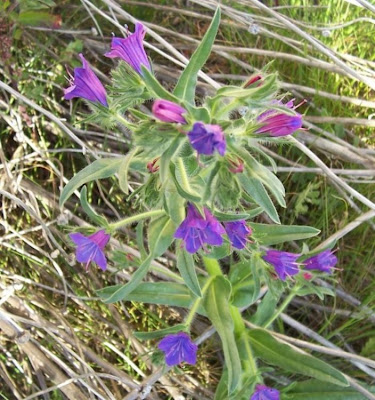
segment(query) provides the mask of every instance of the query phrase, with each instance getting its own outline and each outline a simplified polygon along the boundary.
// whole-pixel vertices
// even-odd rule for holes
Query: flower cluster
[[[187,216],[177,229],[174,236],[177,238],[184,240],[187,252],[195,253],[206,244],[217,246],[222,245],[223,241],[222,235],[226,233],[233,246],[238,249],[243,249],[246,245],[247,236],[251,234],[251,230],[246,224],[244,220],[224,223],[224,228],[220,223],[211,213],[207,208],[204,208],[204,216],[199,213],[199,212],[193,204],[189,203],[188,206]]]
[[[303,266],[304,269],[309,270],[315,270],[331,274],[338,261],[337,258],[330,249],[328,249],[316,255],[306,259],[302,263],[297,262],[301,255],[277,250],[267,250],[266,254],[262,258],[274,267],[276,273],[281,280],[285,281],[287,277],[289,277],[298,274],[300,271],[299,265]]]

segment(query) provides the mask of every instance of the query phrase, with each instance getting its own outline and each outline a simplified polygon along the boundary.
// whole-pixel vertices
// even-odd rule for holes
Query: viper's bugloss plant
[[[124,198],[137,199],[141,212],[112,222],[97,214],[87,202],[85,186],[81,193],[81,205],[93,223],[102,229],[87,237],[79,233],[69,234],[76,247],[76,259],[87,266],[93,261],[104,271],[107,267],[105,248],[110,234],[116,236],[116,230],[126,225],[137,224],[137,241],[142,250],[142,256],[129,282],[101,289],[97,293],[105,303],[132,299],[132,293],[141,301],[187,308],[188,312],[183,323],[159,331],[138,333],[144,339],[162,338],[156,346],[164,352],[166,365],[173,366],[185,362],[195,365],[197,350],[189,335],[192,322],[198,313],[208,318],[217,332],[222,344],[224,359],[223,375],[215,395],[215,400],[278,400],[285,393],[289,396],[298,391],[298,381],[279,389],[264,386],[262,375],[270,367],[284,369],[296,377],[301,375],[341,387],[348,384],[345,376],[332,366],[273,337],[274,323],[295,296],[333,294],[316,283],[316,276],[330,278],[338,260],[332,251],[333,244],[320,252],[309,250],[306,242],[297,253],[289,253],[286,242],[306,240],[319,234],[318,230],[310,226],[281,225],[277,208],[286,207],[284,186],[275,174],[275,163],[260,145],[265,141],[274,143],[290,143],[288,136],[299,130],[303,123],[303,116],[296,112],[293,101],[282,102],[276,75],[265,71],[250,77],[242,86],[222,86],[209,96],[197,99],[195,91],[199,72],[208,58],[220,24],[220,9],[218,9],[204,37],[170,93],[163,87],[152,72],[152,67],[143,46],[145,28],[138,22],[133,33],[124,38],[113,38],[107,57],[114,58],[117,64],[112,72],[113,84],[107,93],[82,56],[83,68],[76,69],[72,86],[65,91],[65,98],[82,97],[97,105],[91,109],[98,123],[111,122],[105,126],[123,125],[133,134],[129,151],[121,157],[100,159],[78,172],[64,188],[60,200],[61,207],[77,188],[91,181],[117,175]],[[167,251],[175,252],[175,265],[181,276],[176,282],[142,282],[153,265],[152,261]],[[128,174],[131,170],[139,178],[140,188],[129,194]],[[263,213],[268,224],[256,222],[255,218]],[[142,241],[147,236],[147,252]]]

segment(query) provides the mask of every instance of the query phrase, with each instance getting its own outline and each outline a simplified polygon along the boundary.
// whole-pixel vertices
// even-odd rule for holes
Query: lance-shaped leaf
[[[87,197],[87,189],[85,185],[81,190],[80,195],[80,201],[83,209],[87,215],[90,219],[92,221],[97,225],[103,227],[107,227],[108,223],[106,219],[102,216],[98,215],[88,202]]]
[[[126,194],[130,193],[129,192],[128,185],[128,172],[130,165],[130,163],[134,156],[135,156],[139,149],[140,148],[136,147],[126,155],[123,159],[119,167],[119,175],[118,173],[119,183],[120,189]]]
[[[263,208],[263,209],[274,222],[280,224],[280,220],[278,214],[274,205],[262,183],[258,180],[254,178],[249,177],[246,173],[238,174],[239,181],[244,189],[248,194],[257,204]]]
[[[187,252],[177,244],[177,266],[182,277],[184,281],[189,288],[196,296],[201,297],[202,295],[200,286],[196,272],[193,257],[190,253]]]
[[[176,225],[169,217],[164,215],[155,219],[151,221],[148,232],[148,237],[150,252],[152,253],[154,258],[162,255],[168,248],[171,244],[173,240],[173,236],[176,230]]]
[[[187,330],[184,324],[178,324],[171,327],[150,332],[134,332],[134,336],[139,339],[142,340],[149,340],[156,339],[164,337],[169,334],[172,334]]]
[[[163,99],[171,101],[177,103],[179,102],[178,98],[167,91],[158,81],[155,77],[146,67],[142,66],[141,65],[143,79],[149,92],[154,95],[154,97]]]
[[[128,294],[126,300],[146,303],[166,305],[170,306],[188,308],[191,304],[194,298],[188,288],[183,284],[168,282],[162,282],[154,283],[147,282],[141,283],[132,292]],[[97,291],[97,293],[104,301],[112,296],[125,285],[113,285],[115,286],[110,286]],[[198,308],[198,313],[203,314],[200,310]]]
[[[76,189],[88,182],[99,179],[103,179],[112,176],[117,173],[120,166],[124,158],[105,158],[94,161],[93,163],[86,167],[75,175],[73,177],[64,188],[61,194],[59,203],[61,207],[66,202]]]
[[[235,339],[234,332],[234,325],[230,311],[230,306],[231,286],[229,281],[222,276],[218,275],[212,281],[206,292],[204,299],[204,307],[210,320],[211,320],[221,339],[228,373],[228,392],[231,393],[235,390],[239,383],[241,378],[241,364]]]
[[[254,329],[248,332],[248,336],[253,350],[256,356],[260,358],[266,362],[291,372],[308,376],[326,382],[341,386],[348,386],[348,383],[344,375],[339,371],[323,361],[308,354],[298,351],[290,345],[282,343],[276,339],[269,333],[265,330],[259,329]]]
[[[250,222],[249,224],[253,230],[252,237],[256,239],[259,243],[265,246],[268,246],[285,242],[295,240],[300,240],[309,238],[318,235],[321,231],[317,229],[312,227],[307,226],[289,225],[277,225],[263,224]]]
[[[221,13],[218,7],[210,25],[200,44],[193,54],[188,64],[179,79],[174,90],[173,94],[181,99],[193,104],[194,104],[195,92],[198,74],[210,55],[211,51],[219,26]]]
[[[316,380],[310,380],[302,382],[295,382],[289,387],[284,389],[283,392],[288,400],[361,400],[365,399],[364,395],[360,393],[355,389],[351,387],[345,388],[329,383],[324,383],[324,385],[320,382]],[[362,384],[367,390],[374,394],[375,394],[375,387]]]
[[[189,182],[184,179],[178,179],[177,175],[177,171],[181,174],[182,174],[186,175],[186,171],[181,171],[180,167],[178,170],[177,170],[176,165],[172,162],[171,161],[169,166],[171,175],[171,176],[176,186],[176,188],[181,197],[182,197],[194,203],[198,203],[202,200],[199,194],[191,188]],[[184,166],[181,167],[184,168]]]

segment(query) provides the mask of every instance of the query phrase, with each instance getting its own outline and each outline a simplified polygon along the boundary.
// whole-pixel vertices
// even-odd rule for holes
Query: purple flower
[[[111,45],[111,51],[106,53],[105,56],[111,58],[120,58],[132,67],[138,74],[142,75],[141,65],[145,66],[148,70],[152,70],[150,64],[143,46],[143,41],[146,31],[144,27],[141,23],[136,23],[135,28],[135,32],[124,38],[113,37]]]
[[[246,245],[247,241],[247,237],[252,233],[252,229],[247,226],[245,220],[238,220],[240,221],[226,222],[224,223],[224,227],[233,247],[239,249],[243,249]]]
[[[64,98],[67,100],[77,97],[81,97],[87,100],[94,102],[99,102],[104,106],[108,107],[106,96],[106,91],[98,78],[92,70],[83,55],[84,54],[79,54],[83,64],[83,68],[74,68],[74,78],[72,78],[70,84],[71,84],[70,88],[64,89]]]
[[[216,220],[207,208],[204,208],[205,217],[199,214],[193,204],[188,204],[187,216],[177,229],[174,235],[175,238],[183,239],[185,242],[186,250],[190,253],[195,253],[206,243],[210,245],[216,245],[220,246],[222,244],[223,240],[221,235],[225,233],[225,231],[221,224]]]
[[[226,143],[224,133],[219,125],[215,125],[205,124],[202,122],[196,122],[193,126],[192,130],[188,132],[188,137],[193,148],[200,154],[212,155],[216,149],[220,155],[224,156],[226,149]]]
[[[295,275],[299,273],[298,265],[296,261],[300,255],[282,251],[274,250],[267,250],[266,254],[262,258],[274,267],[275,271],[281,280],[285,281],[286,277]]]
[[[326,273],[331,274],[333,269],[339,260],[337,258],[330,249],[328,249],[314,256],[307,259],[303,262],[305,269],[310,270],[319,270]]]
[[[276,137],[289,135],[302,127],[302,116],[296,112],[296,115],[291,115],[283,113],[277,110],[272,110],[272,109],[265,112],[258,116],[257,121],[263,125],[254,133],[262,134],[264,133]],[[287,107],[293,109],[295,109],[293,102],[293,99],[284,105]],[[281,105],[283,105],[281,102],[275,102]]]
[[[280,393],[278,390],[268,387],[264,385],[257,385],[254,393],[251,397],[250,400],[280,400]]]
[[[186,119],[181,115],[187,112],[184,108],[177,104],[167,100],[156,100],[153,104],[152,111],[153,115],[160,120],[164,122],[177,123],[186,124]]]
[[[179,365],[183,360],[190,364],[195,364],[196,362],[197,355],[196,355],[198,347],[190,338],[189,335],[183,332],[180,332],[176,334],[172,334],[168,335],[161,340],[158,345],[158,348],[164,352],[167,365],[170,366]]]
[[[69,234],[70,239],[77,245],[76,254],[76,260],[82,263],[86,263],[86,270],[87,272],[90,262],[94,262],[104,271],[107,267],[107,263],[105,255],[103,251],[104,248],[110,239],[110,235],[105,233],[105,230],[101,230],[87,237],[80,233],[73,233]]]

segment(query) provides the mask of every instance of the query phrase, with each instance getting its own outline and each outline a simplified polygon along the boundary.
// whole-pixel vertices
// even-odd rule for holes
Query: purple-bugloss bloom
[[[87,237],[80,233],[73,233],[69,234],[70,239],[77,245],[76,252],[76,260],[82,263],[86,263],[86,270],[88,270],[89,265],[92,261],[96,263],[103,271],[107,269],[107,261],[105,255],[103,251],[110,238],[110,235],[105,233],[105,230],[101,230]]]
[[[300,256],[299,254],[295,254],[287,252],[275,250],[267,250],[266,254],[262,258],[267,262],[273,266],[279,278],[284,282],[287,276],[291,276],[295,275],[299,273],[299,269],[298,265],[296,261]]]
[[[280,392],[277,390],[273,388],[268,387],[264,385],[257,385],[254,393],[251,397],[250,400],[280,400]]]
[[[76,97],[80,97],[93,102],[99,102],[104,106],[108,107],[106,96],[106,91],[98,78],[92,70],[89,65],[83,54],[79,54],[80,57],[83,64],[82,68],[74,68],[74,78],[70,81],[71,87],[64,89],[64,99],[69,100]]]
[[[303,261],[304,268],[308,270],[319,270],[326,273],[331,274],[333,269],[339,260],[337,258],[330,249],[328,249],[320,253]]]
[[[202,122],[196,122],[193,126],[192,130],[188,132],[188,137],[193,148],[200,154],[208,155],[212,155],[216,149],[221,156],[224,156],[226,149],[226,142],[224,134],[220,126],[218,125],[205,124]]]
[[[295,115],[291,115],[283,113],[278,110],[268,110],[260,115],[256,120],[263,125],[254,133],[263,134],[267,134],[274,137],[290,135],[302,127],[302,116],[298,113]],[[293,99],[284,105],[292,110],[294,108]],[[277,102],[278,104],[282,105],[282,103]]]
[[[136,23],[135,28],[135,32],[124,38],[113,37],[111,45],[111,51],[107,52],[104,56],[111,58],[120,58],[132,67],[138,74],[142,75],[141,66],[145,66],[148,70],[152,70],[150,64],[143,46],[143,40],[145,36],[146,32],[144,26],[140,23]]]
[[[201,215],[192,204],[188,204],[187,216],[177,229],[174,235],[175,238],[184,239],[186,250],[190,253],[195,253],[206,243],[210,245],[215,245],[220,246],[223,242],[222,235],[225,231],[221,224],[213,216],[207,208],[204,208],[205,218]]]
[[[160,120],[164,122],[175,123],[186,124],[186,119],[181,115],[187,112],[184,108],[177,104],[167,100],[156,100],[153,104],[152,111],[153,115]]]
[[[184,361],[190,364],[196,364],[198,346],[193,342],[187,333],[184,332],[180,332],[176,334],[172,334],[168,335],[161,340],[158,345],[158,348],[164,352],[167,365],[172,366],[177,365]]]
[[[245,220],[238,220],[240,221],[226,222],[224,223],[224,227],[226,232],[233,247],[238,249],[242,249],[246,246],[247,238],[252,232],[251,228],[247,227]]]

